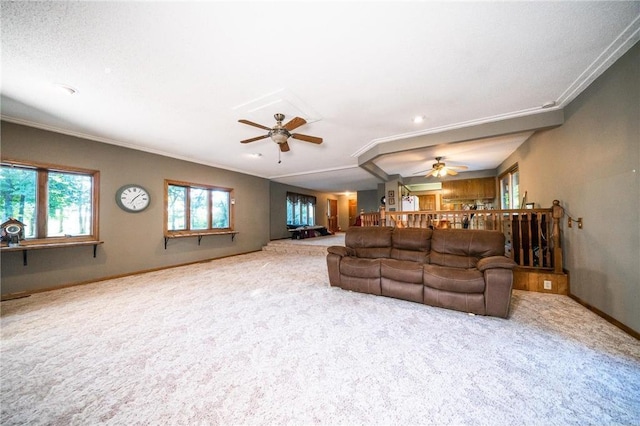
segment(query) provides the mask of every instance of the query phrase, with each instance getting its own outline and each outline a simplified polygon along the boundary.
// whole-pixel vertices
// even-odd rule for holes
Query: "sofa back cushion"
[[[426,263],[429,255],[431,244],[432,230],[424,228],[394,228],[392,235],[392,241],[391,258],[401,260],[407,260],[422,263]]]
[[[393,227],[350,227],[347,231],[345,238],[345,246],[354,249],[357,257],[364,258],[386,258],[390,257]]]
[[[475,268],[478,261],[482,258],[491,256],[504,255],[504,248],[505,238],[502,232],[498,231],[475,230],[459,229],[437,229],[433,231],[431,243],[431,250],[429,260],[430,264],[450,267],[467,268]]]

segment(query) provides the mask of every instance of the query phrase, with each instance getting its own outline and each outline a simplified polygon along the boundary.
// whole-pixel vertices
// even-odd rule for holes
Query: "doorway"
[[[352,226],[356,223],[357,217],[358,216],[357,211],[357,200],[355,199],[349,199],[348,209],[349,211],[349,225]]]
[[[327,208],[328,224],[328,230],[333,233],[338,232],[338,207],[337,200],[333,200],[329,199]]]

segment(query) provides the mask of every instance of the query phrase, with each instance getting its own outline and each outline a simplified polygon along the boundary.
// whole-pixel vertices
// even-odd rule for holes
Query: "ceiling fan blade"
[[[450,175],[454,176],[458,174],[458,172],[456,172],[456,171],[449,168],[447,170],[446,168],[446,173]]]
[[[244,119],[239,119],[241,120],[237,120],[241,123],[260,128],[266,130],[271,130],[271,128],[255,123]]]
[[[468,166],[461,165],[459,166],[447,166],[447,168],[452,169],[463,170],[467,170],[468,168]]]
[[[414,175],[424,175],[425,173],[433,171],[433,169],[428,169],[426,170],[421,171],[414,173],[412,174]]]
[[[437,171],[436,169],[432,169],[428,171],[424,177],[429,177],[434,175],[438,172]]]
[[[283,126],[286,130],[291,131],[305,124],[306,124],[306,120],[303,119],[299,117],[295,117]]]
[[[243,140],[242,139],[241,143],[248,143],[256,141],[269,137],[268,133],[267,135],[260,136],[249,139]]]
[[[286,141],[284,142],[279,144],[280,148],[280,149],[282,152],[286,152],[290,151],[290,148],[287,142]]]
[[[318,137],[311,136],[300,134],[295,133],[291,135],[292,138],[300,140],[317,144],[321,144],[323,141],[323,139]]]

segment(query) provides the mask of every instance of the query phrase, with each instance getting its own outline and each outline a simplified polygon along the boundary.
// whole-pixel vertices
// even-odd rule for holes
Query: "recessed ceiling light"
[[[416,116],[411,120],[416,124],[421,123],[425,120],[425,116]]]
[[[75,88],[71,86],[64,84],[55,84],[56,87],[60,90],[66,94],[71,95],[78,93],[78,90]]]

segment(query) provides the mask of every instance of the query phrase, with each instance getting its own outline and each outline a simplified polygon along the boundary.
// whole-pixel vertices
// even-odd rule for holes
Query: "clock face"
[[[130,212],[140,212],[144,210],[149,206],[150,198],[148,191],[139,185],[125,185],[118,190],[116,194],[116,203],[124,210]]]
[[[8,235],[16,235],[20,233],[21,229],[21,227],[15,224],[10,224],[12,225],[8,225],[5,229]]]

